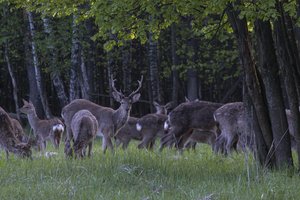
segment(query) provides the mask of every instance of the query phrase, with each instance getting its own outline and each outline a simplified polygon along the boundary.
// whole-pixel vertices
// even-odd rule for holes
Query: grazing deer
[[[228,103],[224,105],[218,109],[214,112],[214,118],[217,123],[218,127],[221,132],[216,141],[215,150],[217,152],[223,152],[224,154],[228,154],[234,148],[236,148],[236,146],[239,140],[239,137],[246,137],[245,132],[244,134],[245,126],[244,106],[243,102],[235,102],[231,103]]]
[[[93,141],[97,134],[98,127],[98,123],[96,118],[95,117],[90,111],[86,110],[81,110],[77,112],[76,112],[73,117],[71,121],[71,125],[72,135],[74,141],[73,146],[74,152],[76,157],[81,158],[85,156],[85,154],[87,146],[89,147],[88,154],[88,158],[89,156],[90,158],[92,149]],[[69,156],[72,156],[72,150],[70,146],[70,144],[68,144],[66,149],[65,147],[65,154]]]
[[[136,129],[136,124],[138,120],[138,118],[133,117],[129,117],[129,118],[126,124],[121,128],[116,136],[115,135],[115,140],[118,147],[121,143],[122,144],[122,148],[125,149],[128,147],[129,143],[132,139],[134,140],[138,140],[138,141],[142,140],[142,136],[140,132]]]
[[[26,137],[22,126],[19,121],[13,118],[11,118],[11,120],[14,132],[15,135],[18,140],[24,142],[26,141]]]
[[[5,150],[6,154],[6,156],[7,160],[9,156],[9,152],[11,152],[21,157],[26,157],[31,158],[31,153],[32,155],[30,144],[21,142],[15,135],[14,130],[13,123],[8,115],[5,110],[1,107],[0,108],[0,146]]]
[[[199,129],[193,129],[193,131],[191,135],[187,140],[184,145],[185,150],[186,149],[190,148],[195,149],[197,143],[202,143],[206,144],[211,145],[213,151],[215,145],[216,137],[215,133],[210,131],[203,131]]]
[[[37,145],[39,150],[44,151],[46,147],[46,141],[50,139],[54,146],[54,147],[58,149],[59,147],[61,138],[64,131],[64,125],[61,120],[57,118],[49,119],[42,120],[37,116],[35,108],[33,104],[23,99],[24,106],[20,109],[21,112],[27,114],[28,120],[31,127],[36,138],[36,141],[35,141]]]
[[[131,110],[132,104],[138,101],[140,97],[140,93],[138,93],[142,85],[143,75],[140,81],[138,81],[139,86],[136,90],[132,92],[127,98],[123,93],[117,90],[114,85],[115,80],[112,79],[112,87],[113,91],[112,94],[115,100],[120,103],[119,109],[115,110],[111,108],[98,105],[90,101],[83,99],[78,99],[74,100],[62,109],[62,116],[65,122],[66,126],[67,134],[66,143],[67,145],[72,138],[71,121],[74,114],[78,111],[84,109],[88,110],[96,117],[99,126],[98,131],[98,135],[102,135],[103,137],[102,149],[105,154],[108,146],[113,151],[113,147],[112,142],[110,138],[116,136],[118,132],[124,125],[127,121]]]
[[[167,109],[169,108],[170,104],[171,103],[169,103],[165,105],[161,105],[154,101],[153,105],[154,105],[156,109],[156,113],[151,113],[144,116],[139,119],[138,120],[136,124],[136,129],[140,132],[142,136],[142,140],[138,146],[138,148],[144,148],[153,149],[153,147],[155,143],[155,139],[158,137],[163,137],[164,135],[164,123],[167,119]]]
[[[198,129],[201,131],[209,131],[214,132],[216,136],[218,135],[216,125],[213,116],[214,111],[224,104],[210,102],[206,101],[193,101],[191,102],[186,102],[182,103],[169,113],[168,118],[164,125],[165,130],[169,132],[161,139],[161,145],[160,149],[166,146],[171,146],[175,143],[178,148],[183,148],[185,143],[193,132],[193,129]]]

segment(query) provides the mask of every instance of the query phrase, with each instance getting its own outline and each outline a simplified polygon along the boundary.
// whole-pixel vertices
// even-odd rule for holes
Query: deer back
[[[213,112],[217,109],[223,105],[223,104],[205,101],[194,101],[192,102],[187,102],[183,103],[178,106],[172,111],[170,113],[168,116],[168,122],[170,126],[177,126],[189,128],[200,128],[207,127],[211,126],[214,122],[213,116]]]
[[[228,134],[235,132],[238,133],[242,133],[245,125],[244,106],[243,102],[235,102],[231,103],[228,103],[224,105],[215,111],[214,114],[215,121],[217,121],[220,129],[228,132]]]
[[[139,131],[137,131],[136,126],[136,124],[138,120],[138,118],[133,117],[129,117],[129,118],[126,124],[121,128],[116,136],[116,139],[118,139],[122,141],[124,139],[130,139],[141,140],[142,138],[142,137]]]
[[[71,124],[72,131],[74,136],[74,140],[77,141],[79,138],[80,136],[80,140],[84,141],[88,141],[96,136],[96,135],[98,128],[98,124],[97,120],[93,114],[89,111],[84,109],[85,110],[81,110],[75,113],[72,119]]]

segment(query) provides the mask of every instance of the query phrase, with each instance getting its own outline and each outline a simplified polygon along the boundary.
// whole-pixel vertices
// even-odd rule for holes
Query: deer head
[[[23,104],[24,104],[22,108],[20,108],[20,111],[23,113],[28,114],[35,113],[35,108],[31,102],[29,100],[29,102],[23,99],[22,98]]]
[[[111,78],[111,82],[113,91],[112,94],[115,100],[121,104],[120,108],[121,108],[127,112],[129,112],[131,109],[132,104],[138,101],[141,95],[138,93],[142,85],[143,77],[144,76],[141,76],[141,80],[138,81],[139,86],[138,87],[138,88],[126,97],[122,92],[117,90],[114,85],[115,79],[114,80],[112,76]]]

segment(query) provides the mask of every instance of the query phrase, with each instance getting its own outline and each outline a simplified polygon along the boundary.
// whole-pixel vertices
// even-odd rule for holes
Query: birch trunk
[[[79,38],[78,27],[76,23],[77,17],[76,15],[73,15],[72,32],[72,40],[71,59],[70,78],[70,82],[69,89],[70,87],[69,94],[69,100],[71,101],[75,99],[79,98],[79,91],[78,93],[79,86],[78,73],[80,66],[80,45]]]
[[[39,66],[37,53],[35,41],[34,42],[35,36],[35,29],[34,24],[33,17],[31,12],[27,12],[27,15],[29,23],[29,28],[31,39],[31,49],[33,60],[33,64],[35,72],[35,77],[37,85],[37,87],[40,97],[41,101],[45,114],[47,118],[51,118],[52,115],[50,110],[48,106],[48,102],[46,97],[45,92],[43,88],[41,72]]]
[[[18,104],[18,89],[14,73],[12,67],[10,63],[9,54],[9,48],[8,43],[6,40],[4,47],[4,53],[5,61],[7,65],[8,70],[11,78],[13,89],[13,97],[14,99],[16,112],[18,120],[20,120],[20,112]]]
[[[57,66],[57,54],[55,50],[55,48],[51,43],[47,46],[50,56],[50,62],[51,74],[51,78],[52,84],[53,84],[59,100],[61,108],[67,105],[68,101],[67,94],[66,96],[64,85],[62,79],[61,81],[61,76],[59,71],[56,66]],[[55,40],[54,39],[52,28],[49,22],[49,19],[45,17],[41,20],[43,20],[43,24],[45,33],[47,33],[48,37],[50,37],[51,41]]]

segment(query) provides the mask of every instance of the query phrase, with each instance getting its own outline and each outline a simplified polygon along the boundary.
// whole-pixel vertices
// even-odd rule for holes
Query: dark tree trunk
[[[274,24],[274,28],[276,39],[276,44],[279,63],[280,63],[281,71],[285,84],[287,96],[288,96],[289,104],[291,112],[293,130],[295,130],[295,138],[297,143],[297,147],[298,159],[300,162],[300,127],[299,104],[297,96],[295,82],[294,77],[296,61],[293,52],[291,48],[292,46],[289,41],[288,38],[287,30],[285,25],[283,8],[281,3],[278,1],[276,6],[278,10],[281,15]]]
[[[131,89],[131,81],[132,83],[131,72],[132,68],[131,63],[131,44],[126,42],[122,48],[122,66],[123,78],[123,82],[124,94],[129,94]]]
[[[235,35],[237,39],[239,51],[239,55],[244,71],[245,75],[245,79],[247,90],[250,96],[253,103],[255,109],[254,111],[257,117],[261,132],[254,132],[256,138],[264,138],[264,141],[267,146],[269,153],[269,155],[273,156],[272,145],[273,139],[272,135],[272,131],[269,118],[266,104],[264,100],[263,94],[263,88],[261,88],[262,84],[258,77],[259,75],[251,51],[251,44],[248,31],[247,24],[246,20],[239,17],[239,12],[235,10],[230,3],[226,12],[228,16],[229,21],[233,29]],[[270,163],[267,167],[273,167],[275,164],[275,158],[270,159]],[[263,162],[269,162],[269,159],[268,159]],[[258,135],[261,133],[264,135]],[[262,157],[268,157],[267,155]],[[264,152],[260,152],[261,154]]]
[[[247,88],[244,82],[244,89],[243,100],[245,107],[245,118],[247,123],[246,124],[245,131],[246,133],[250,133],[250,136],[249,141],[247,141],[250,145],[253,144],[254,154],[255,158],[260,164],[260,165],[265,167],[269,166],[270,162],[270,159],[269,162],[267,157],[268,153],[268,148],[263,137],[263,135],[261,132],[256,114],[253,103],[251,100],[251,98],[248,93]]]
[[[198,99],[198,73],[196,69],[190,68],[187,71],[187,97],[190,101],[194,101],[194,100]]]
[[[255,30],[257,42],[258,49],[259,63],[259,67],[262,79],[264,84],[267,103],[272,130],[274,141],[275,149],[276,163],[278,167],[283,166],[293,166],[291,151],[290,138],[283,99],[280,82],[279,73],[279,67],[276,58],[276,54],[273,41],[272,34],[271,26],[270,22],[259,20],[255,20]]]
[[[179,101],[179,73],[177,69],[178,64],[178,57],[176,52],[177,48],[176,39],[176,25],[174,24],[172,24],[171,29],[171,46],[172,64],[172,101],[177,105]]]
[[[157,50],[158,46],[157,41],[154,41],[152,35],[152,33],[149,33],[149,46],[148,50],[149,66],[150,77],[151,91],[151,96],[150,100],[151,102],[156,101],[160,102],[161,100],[160,91],[159,76],[158,65]]]

